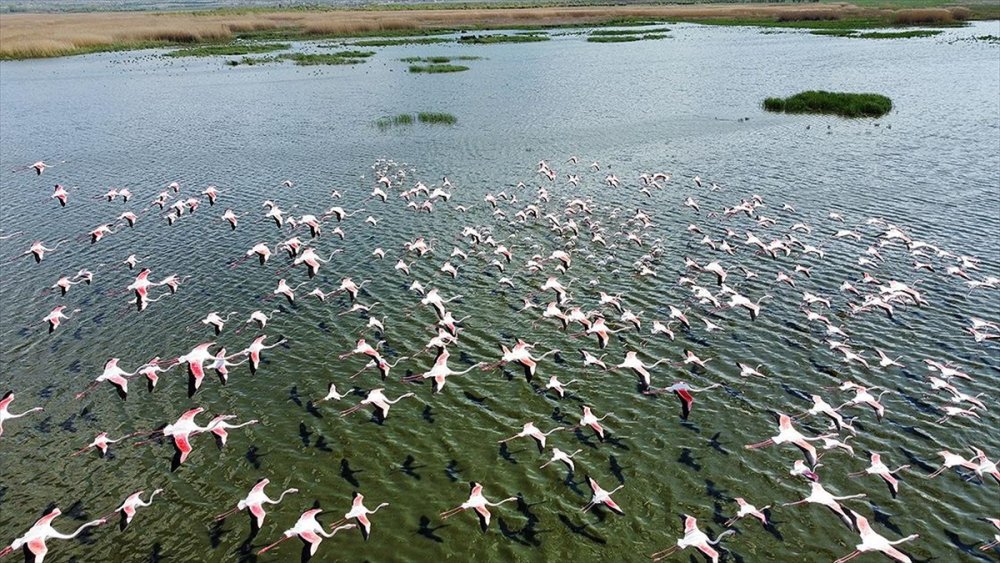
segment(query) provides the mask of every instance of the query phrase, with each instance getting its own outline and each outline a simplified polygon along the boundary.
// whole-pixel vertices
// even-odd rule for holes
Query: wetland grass
[[[231,44],[213,45],[208,45],[179,49],[166,54],[167,56],[174,57],[200,57],[223,56],[231,56],[266,53],[290,49],[290,44],[284,43],[229,43]]]
[[[360,64],[366,62],[370,56],[375,54],[371,51],[339,51],[341,52],[316,54],[294,53],[283,55],[283,58],[294,61],[298,65],[304,66],[321,65],[349,65]]]
[[[588,42],[601,43],[610,43],[631,42],[645,40],[656,40],[666,38],[670,36],[663,34],[627,35],[613,34],[615,35],[594,35],[592,34],[586,38]]]
[[[362,37],[381,38],[396,36],[401,40],[414,36],[460,30],[517,29],[616,25],[621,27],[667,21],[781,27],[865,29],[903,25],[954,25],[969,17],[986,18],[1000,15],[993,3],[977,2],[973,9],[936,7],[893,10],[880,6],[860,7],[848,4],[827,4],[812,8],[790,5],[723,4],[703,5],[476,7],[445,7],[423,6],[386,9],[238,9],[183,12],[11,13],[0,18],[0,59],[38,58],[117,50],[224,43],[240,38],[276,41],[307,39]],[[548,38],[541,35],[489,35],[466,42],[542,41]],[[908,5],[901,0],[877,0],[896,6]]]
[[[421,123],[431,124],[452,125],[457,122],[457,118],[451,114],[436,112],[420,112],[418,115],[418,121]]]
[[[515,34],[511,35],[499,34],[475,35],[464,35],[459,38],[458,42],[464,44],[495,44],[518,43],[523,43],[547,41],[551,38],[546,34],[530,33],[532,34]]]
[[[440,125],[452,125],[457,122],[457,118],[451,114],[436,112],[421,112],[415,115],[407,113],[391,116],[384,116],[375,120],[374,125],[380,130],[387,130],[395,127],[406,126],[410,126],[418,122],[423,124]]]
[[[655,34],[669,33],[670,29],[665,27],[656,27],[654,28],[643,28],[621,29],[598,29],[590,32],[590,36],[605,36],[628,35]]]
[[[806,91],[787,98],[766,98],[763,103],[764,110],[775,112],[823,114],[831,114],[849,118],[868,117],[880,117],[892,110],[892,102],[888,97],[877,94],[865,93],[844,93],[821,91]]]
[[[415,65],[416,64],[408,66],[408,71],[411,73],[426,73],[430,74],[462,72],[463,71],[469,70],[469,67],[461,65],[441,64]]]
[[[812,35],[830,36],[867,39],[898,39],[928,37],[934,36],[942,33],[942,30],[916,30],[881,32],[863,32],[852,29],[821,29],[811,31]]]

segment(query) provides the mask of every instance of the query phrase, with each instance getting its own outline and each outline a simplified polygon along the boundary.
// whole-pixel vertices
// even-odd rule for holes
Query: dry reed
[[[538,26],[583,25],[625,20],[651,20],[737,18],[756,20],[784,21],[821,18],[832,19],[881,16],[881,11],[842,4],[810,9],[788,5],[702,5],[436,9],[391,10],[348,10],[268,12],[259,11],[190,13],[116,12],[23,14],[5,14],[0,21],[0,59],[43,57],[95,51],[146,47],[160,45],[227,41],[243,33],[266,32],[289,36],[352,36],[409,30],[476,28],[482,29],[529,25]],[[942,10],[902,10],[894,14],[900,23],[959,18],[959,14]]]

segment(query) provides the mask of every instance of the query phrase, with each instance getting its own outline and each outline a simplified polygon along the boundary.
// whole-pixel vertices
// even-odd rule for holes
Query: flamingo
[[[235,429],[258,423],[258,420],[254,419],[238,424],[230,424],[226,421],[235,418],[237,415],[219,415],[212,419],[206,426],[206,430],[218,436],[222,445],[226,444],[228,436],[227,429]]]
[[[62,312],[67,308],[64,306],[57,306],[45,317],[41,321],[49,324],[49,332],[50,334],[56,330],[60,325],[62,320],[68,320],[71,318]],[[80,309],[76,309],[72,312],[78,312]]]
[[[314,556],[318,548],[324,538],[328,539],[334,537],[338,531],[354,528],[355,524],[348,524],[338,527],[332,529],[331,533],[326,533],[322,525],[320,525],[316,518],[323,509],[310,509],[303,513],[293,527],[285,531],[282,538],[258,551],[258,556],[273,548],[284,541],[293,537],[298,536],[309,545],[309,552],[310,556]]]
[[[944,459],[943,465],[933,473],[926,478],[932,478],[936,477],[949,468],[958,467],[960,466],[973,471],[977,470],[978,466],[970,461],[968,461],[956,454],[954,454],[947,450],[938,451],[938,455]]]
[[[736,532],[732,530],[726,530],[719,534],[714,540],[710,540],[708,536],[697,527],[697,518],[684,514],[684,536],[676,542],[676,545],[662,551],[652,554],[652,560],[656,562],[672,555],[678,551],[691,547],[695,547],[708,557],[709,557],[712,563],[718,563],[719,555],[718,551],[712,547],[720,542],[722,538],[728,535]]]
[[[43,407],[34,407],[18,414],[13,414],[8,410],[15,397],[13,391],[8,391],[0,401],[0,436],[3,436],[3,424],[5,420],[16,419],[37,411],[44,411]]]
[[[134,518],[138,508],[143,507],[147,507],[151,505],[155,496],[164,491],[161,489],[155,489],[150,495],[148,501],[143,501],[141,497],[143,490],[138,491],[128,496],[119,507],[115,509],[115,512],[121,512],[124,519],[123,527],[128,526]]]
[[[341,411],[340,416],[345,416],[353,413],[361,409],[366,405],[373,405],[380,411],[383,420],[387,418],[391,406],[397,403],[404,398],[415,396],[415,393],[405,393],[393,400],[388,399],[383,393],[384,388],[371,389],[366,397],[358,404],[350,408]]]
[[[805,503],[814,503],[826,506],[841,517],[848,526],[852,526],[851,520],[842,507],[837,501],[867,497],[866,494],[857,494],[837,497],[826,491],[819,482],[811,482],[811,493],[801,500],[789,503],[782,504],[782,506],[792,506]]]
[[[539,451],[543,452],[547,436],[557,431],[564,430],[564,427],[557,427],[547,432],[541,432],[532,421],[524,423],[521,431],[510,437],[498,441],[498,443],[505,443],[512,440],[523,437],[531,437],[536,441]]]
[[[360,524],[363,537],[367,541],[370,535],[371,527],[371,522],[366,515],[376,513],[379,509],[389,506],[389,503],[380,503],[374,510],[370,510],[363,505],[364,496],[360,493],[355,491],[351,510],[344,515],[343,519],[333,524],[332,527],[336,527],[344,523],[353,518]]]
[[[100,452],[101,458],[106,455],[108,448],[108,444],[117,443],[131,436],[132,435],[127,435],[122,438],[116,439],[112,439],[108,438],[107,432],[101,432],[95,437],[93,441],[83,448],[75,452],[71,455],[76,456],[81,454],[92,448],[97,448]]]
[[[30,529],[22,536],[16,539],[7,547],[0,551],[0,559],[24,546],[34,557],[34,563],[43,563],[47,550],[46,539],[72,539],[76,537],[87,528],[101,525],[105,523],[105,519],[94,520],[83,524],[71,534],[61,534],[51,526],[53,520],[61,514],[60,509],[54,508],[36,521]]]
[[[518,497],[509,497],[498,502],[494,503],[489,502],[483,494],[483,486],[476,482],[470,482],[470,495],[468,499],[457,507],[441,513],[440,518],[446,519],[458,513],[471,508],[477,512],[481,520],[482,526],[484,530],[488,527],[491,519],[491,514],[488,508],[499,506],[505,503],[518,500]]]
[[[224,513],[214,517],[214,521],[221,521],[233,513],[247,509],[254,518],[254,522],[259,530],[262,526],[266,515],[264,504],[279,504],[283,499],[286,494],[293,494],[299,492],[297,488],[289,488],[282,492],[278,499],[274,500],[267,496],[263,489],[271,482],[268,478],[262,478],[255,484],[246,497],[242,499],[237,503],[236,507]]]
[[[68,193],[66,189],[60,184],[55,184],[52,196],[51,194],[51,198],[57,199],[59,202],[61,207],[65,207],[67,203],[68,197]]]
[[[898,495],[899,489],[898,481],[893,474],[909,467],[909,465],[903,465],[898,467],[894,470],[890,470],[881,459],[881,455],[877,453],[871,453],[870,458],[870,466],[863,471],[849,474],[851,478],[867,474],[870,475],[877,475],[883,479],[889,488],[894,499]]]
[[[855,512],[848,510],[854,519],[862,543],[855,546],[855,550],[849,554],[836,560],[834,563],[846,563],[865,552],[878,551],[890,558],[901,563],[910,563],[911,559],[893,546],[919,538],[919,534],[913,534],[898,540],[890,541],[873,530],[866,518]]]
[[[579,428],[585,426],[589,426],[598,436],[602,441],[604,438],[604,428],[599,422],[614,414],[610,412],[602,417],[598,418],[593,414],[591,408],[586,405],[582,405],[582,416],[576,428]]]
[[[430,370],[422,374],[414,375],[404,379],[404,381],[414,381],[422,379],[432,379],[434,383],[434,392],[439,393],[443,388],[446,382],[446,377],[453,375],[463,375],[485,364],[485,362],[480,362],[460,372],[453,371],[447,364],[450,354],[445,347],[441,347],[434,364]],[[386,363],[379,357],[379,365]]]
[[[209,347],[213,346],[215,342],[206,342],[198,345],[185,355],[180,356],[174,360],[174,363],[179,364],[187,363],[189,374],[193,379],[194,387],[196,391],[200,386],[205,375],[204,368],[204,362],[212,360],[215,360],[215,356],[208,351]]]
[[[753,505],[747,502],[741,497],[736,497],[735,500],[740,507],[738,513],[724,524],[724,526],[729,527],[737,520],[747,516],[752,516],[756,518],[766,527],[768,526],[767,518],[763,511],[769,509],[770,505],[765,506],[759,510]]]
[[[790,416],[779,413],[779,433],[765,441],[754,444],[745,445],[745,449],[755,449],[772,445],[779,445],[785,443],[791,443],[798,447],[805,454],[810,465],[815,467],[817,460],[816,449],[808,442],[818,440],[820,437],[807,438],[793,427]]]
[[[650,380],[651,376],[648,370],[653,368],[662,363],[666,363],[668,359],[660,359],[647,367],[637,356],[637,352],[633,351],[628,351],[622,363],[613,367],[616,369],[631,369],[636,375],[640,377],[644,387],[649,387],[651,382]]]
[[[579,449],[570,454],[567,454],[558,448],[554,447],[552,457],[549,461],[543,464],[540,468],[543,468],[554,462],[559,461],[565,464],[571,472],[575,470],[575,466],[572,458],[583,450]]]
[[[676,393],[681,402],[682,407],[682,411],[681,415],[683,420],[687,420],[690,414],[694,401],[693,392],[700,392],[722,386],[721,384],[717,383],[704,388],[694,388],[689,386],[686,382],[680,381],[671,386],[658,389],[648,389],[642,392],[648,395],[673,392]]]
[[[606,491],[598,484],[596,480],[587,475],[587,480],[592,492],[592,497],[589,503],[580,510],[586,512],[595,506],[603,504],[615,512],[619,514],[623,515],[624,513],[617,503],[611,499],[611,495],[625,486],[621,485],[610,491]]]
[[[262,344],[268,335],[261,335],[254,339],[249,346],[235,355],[242,355],[246,354],[250,360],[251,373],[255,373],[259,367],[261,359],[260,353],[265,350],[277,347],[287,342],[287,339],[282,338],[276,343],[269,345]]]

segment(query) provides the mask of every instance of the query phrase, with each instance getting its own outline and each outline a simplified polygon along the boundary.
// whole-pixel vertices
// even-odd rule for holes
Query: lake
[[[779,507],[808,495],[809,481],[788,474],[800,453],[788,444],[750,451],[741,447],[776,434],[774,413],[800,414],[817,393],[836,407],[854,394],[830,388],[848,380],[887,390],[881,422],[867,406],[842,410],[854,419],[853,459],[843,451],[826,451],[817,470],[827,491],[868,497],[844,502],[890,539],[921,534],[899,547],[918,560],[976,561],[996,556],[975,549],[997,531],[977,517],[997,517],[997,482],[953,471],[925,480],[941,463],[940,449],[969,456],[971,445],[1000,457],[995,390],[1000,376],[996,341],[975,342],[968,317],[998,321],[997,289],[975,288],[945,270],[971,255],[980,269],[964,268],[974,281],[1000,275],[1000,45],[973,37],[1000,34],[995,20],[916,39],[870,40],[813,36],[806,31],[670,24],[669,39],[590,44],[581,30],[552,30],[550,42],[495,45],[440,44],[376,48],[368,63],[344,66],[295,66],[289,62],[228,67],[222,58],[168,58],[159,50],[0,63],[0,350],[0,388],[16,391],[12,413],[43,405],[44,411],[6,422],[0,444],[0,543],[8,544],[54,504],[65,513],[54,525],[63,533],[112,511],[133,491],[165,489],[124,531],[105,525],[72,542],[50,540],[50,561],[289,561],[298,558],[298,540],[255,557],[314,504],[328,526],[349,510],[352,492],[361,491],[369,508],[390,502],[375,516],[369,541],[352,529],[324,542],[312,561],[549,561],[645,561],[683,536],[682,514],[691,514],[713,539],[736,511],[735,496],[770,510],[770,529],[747,517],[720,543],[733,561],[831,561],[851,552],[859,537],[825,507]],[[176,358],[205,341],[238,353],[260,334],[285,345],[264,351],[258,372],[234,366],[226,386],[211,372],[191,398],[183,365],[163,375],[152,393],[141,376],[131,379],[127,402],[106,382],[75,400],[113,356],[130,372],[153,357]],[[462,325],[448,365],[455,371],[500,359],[500,344],[537,343],[538,372],[531,382],[513,365],[453,376],[440,394],[399,377],[427,372],[435,359],[423,350],[439,319],[410,286],[414,280],[455,300],[446,307]],[[172,472],[170,443],[112,443],[109,456],[73,455],[103,430],[113,437],[160,428],[197,405],[200,425],[223,413],[259,423],[233,431],[221,450],[208,435],[194,436],[191,457]],[[893,99],[894,111],[878,120],[764,113],[761,100],[812,89],[881,93]],[[645,362],[684,360],[684,349],[711,360],[704,368],[662,364],[650,370],[656,388],[682,380],[703,388],[686,422],[673,395],[645,396],[632,372],[582,366],[581,347],[617,365],[631,349]],[[311,245],[323,259],[340,249],[312,280],[276,246],[294,235],[309,241],[308,228],[277,227],[265,214],[268,199],[290,216],[365,209],[339,223],[331,217]],[[569,308],[602,309],[616,333],[602,352],[594,339],[541,314],[556,293],[539,289],[551,275],[569,287]],[[685,256],[702,265],[717,259],[731,274],[727,284],[762,305],[761,315],[699,303],[677,278],[688,275],[723,300],[714,276],[685,268]],[[846,279],[865,294],[879,291],[861,280],[864,273],[916,287],[929,304],[851,314],[860,298],[838,289]],[[930,390],[926,359],[952,363],[974,379],[950,382],[991,409],[937,423],[949,395]],[[269,495],[295,486],[252,538],[245,513],[215,524],[262,477],[270,478]],[[831,308],[811,306],[850,335],[849,345],[872,365],[869,370],[828,346],[826,329],[803,314],[803,291],[831,299]],[[523,500],[497,507],[485,534],[469,512],[442,521],[438,514],[467,500],[469,481],[481,482],[491,502],[518,495]],[[543,454],[525,437],[500,445],[530,420],[543,430],[577,426],[583,404],[604,418],[605,441],[586,428],[553,433]],[[183,214],[171,225],[151,201],[176,181],[168,206],[217,185],[220,201]],[[154,282],[176,273],[182,280],[176,294],[155,287],[148,308],[138,313],[126,288],[144,266]],[[392,398],[411,391],[381,424],[363,413],[338,416],[376,386]],[[401,57],[476,56],[460,74],[410,74]],[[890,468],[909,463],[896,499],[876,476],[848,477],[868,466],[868,452],[880,452]],[[748,230],[767,242],[791,235],[825,254],[762,255],[744,241]],[[398,195],[419,182],[438,188],[447,176],[451,197],[418,214]],[[309,290],[335,291],[345,276],[364,284],[358,298],[386,328],[381,335],[342,293],[318,301]],[[361,356],[346,357],[362,334],[391,362],[403,358],[383,383]],[[377,128],[379,116],[449,112],[458,123]],[[914,255],[884,236],[889,224],[950,254]],[[625,515],[592,508],[586,474],[614,494]],[[654,320],[668,322],[670,304],[688,312],[691,329],[672,324],[677,339],[649,333]],[[721,212],[757,195],[773,225]],[[92,245],[87,232],[128,210],[140,218]],[[572,263],[563,275],[549,259],[534,273],[524,265],[536,254],[545,260],[556,248],[571,251]],[[95,271],[93,285],[76,284],[62,297],[49,286],[83,268]],[[641,334],[598,298],[604,290],[641,318]],[[463,228],[472,227],[512,250],[511,264],[486,243],[472,245]],[[200,321],[211,311],[235,312],[219,336]],[[59,247],[38,263],[21,255],[36,239]],[[560,462],[546,467],[552,445],[577,456],[572,476]],[[41,319],[59,304],[71,317],[50,335]],[[795,421],[807,437],[828,432],[826,416]],[[276,251],[266,265],[242,257],[261,241]],[[278,311],[263,330],[246,322],[253,310]],[[281,277],[297,290],[294,305],[272,293]],[[355,394],[318,405],[330,382]],[[644,195],[640,173],[672,175]],[[434,250],[421,258],[403,245],[423,236]],[[563,398],[543,388],[551,375],[571,384]],[[56,182],[71,189],[65,209],[49,197]],[[295,52],[327,53],[326,42],[294,43]],[[760,367],[766,378],[742,378],[737,362]],[[735,248],[732,256],[700,243],[704,235]],[[111,187],[131,190],[131,201],[102,199]],[[593,214],[566,211],[575,198],[587,199]],[[241,217],[235,231],[220,217],[228,207]],[[40,176],[23,167],[40,159],[52,165]],[[880,368],[877,348],[904,365]],[[556,174],[553,182],[536,173],[544,159]],[[515,215],[533,203],[540,213],[520,222]],[[795,287],[774,281],[779,271],[793,276]],[[439,270],[446,261],[458,267],[457,278]],[[376,185],[387,191],[387,202],[370,196]],[[650,227],[633,218],[638,208],[650,217]],[[122,263],[132,253],[140,260],[135,271]],[[496,209],[483,199],[504,191]],[[614,248],[590,240],[598,231]],[[526,297],[540,307],[520,312]],[[855,230],[862,240],[833,234]],[[706,317],[723,330],[707,332]],[[402,258],[410,275],[393,267]]]

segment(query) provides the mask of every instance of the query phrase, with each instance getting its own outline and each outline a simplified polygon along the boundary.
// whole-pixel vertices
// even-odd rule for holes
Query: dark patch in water
[[[676,461],[690,467],[696,471],[701,471],[702,467],[695,459],[692,454],[692,450],[689,448],[682,448],[681,454]]]
[[[352,470],[347,459],[343,457],[340,464],[340,476],[353,486],[356,488],[360,488],[360,482],[353,476],[363,471],[359,470]]]

